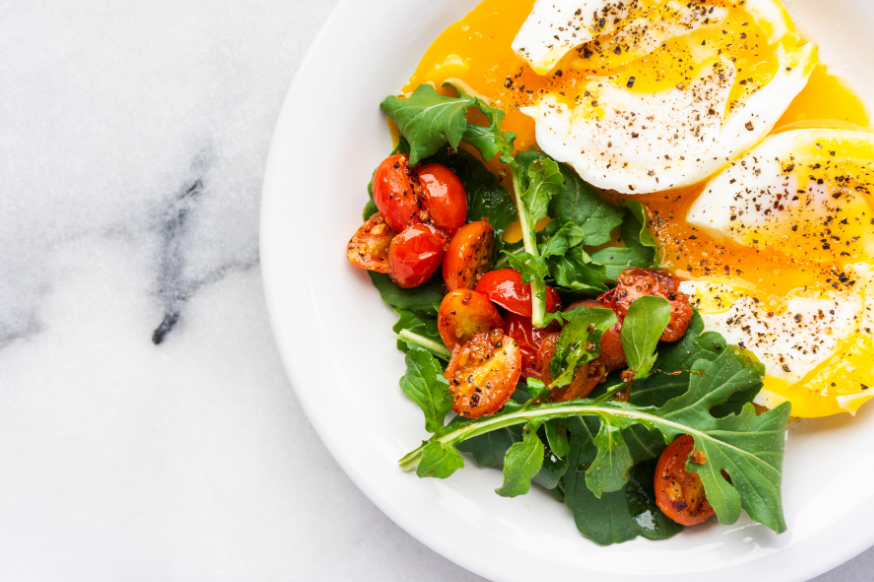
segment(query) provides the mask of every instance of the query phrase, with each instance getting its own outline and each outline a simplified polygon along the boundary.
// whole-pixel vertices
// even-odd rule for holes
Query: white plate
[[[874,544],[874,405],[869,404],[853,422],[840,418],[792,425],[786,447],[784,482],[785,509],[789,531],[779,536],[745,519],[730,528],[716,524],[690,529],[666,542],[639,540],[606,548],[598,547],[578,534],[569,511],[541,490],[513,500],[495,495],[501,472],[468,466],[446,481],[422,480],[397,468],[397,460],[426,438],[421,411],[403,396],[397,383],[405,368],[391,332],[395,314],[383,304],[365,273],[351,267],[345,258],[344,245],[359,225],[370,174],[392,147],[379,102],[406,82],[427,47],[443,29],[473,8],[478,0],[344,0],[338,5],[301,68],[289,92],[275,131],[263,192],[261,247],[266,295],[276,340],[294,389],[311,422],[339,464],[375,504],[412,535],[455,562],[491,580],[520,582],[562,576],[569,580],[588,574],[601,582],[636,579],[645,575],[648,581],[699,581],[703,571],[708,582],[801,582],[829,570]],[[874,4],[867,0],[796,0],[788,6],[804,30],[821,44],[824,61],[837,64],[862,95],[874,95],[871,56],[874,52]]]

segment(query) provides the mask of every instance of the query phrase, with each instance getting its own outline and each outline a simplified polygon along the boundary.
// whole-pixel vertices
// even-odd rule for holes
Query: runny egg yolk
[[[518,109],[531,106],[548,93],[571,107],[592,76],[611,76],[636,93],[653,93],[688,83],[708,61],[723,55],[731,59],[738,73],[729,101],[729,109],[769,82],[779,64],[767,41],[772,33],[767,23],[757,23],[741,4],[721,0],[707,2],[728,12],[718,23],[709,23],[665,41],[649,54],[641,55],[622,43],[621,33],[613,34],[572,49],[547,75],[538,75],[510,46],[534,6],[536,0],[484,0],[463,19],[447,28],[430,46],[402,93],[409,94],[422,83],[431,83],[445,94],[452,95],[454,90],[441,87],[447,81],[456,82],[505,111],[503,130],[517,134],[517,151],[537,146],[534,121]],[[651,229],[659,242],[662,267],[685,279],[718,279],[755,292],[757,298],[779,312],[792,292],[803,287],[829,288],[834,269],[846,263],[838,248],[824,250],[811,239],[808,247],[746,244],[696,227],[686,221],[687,212],[706,186],[702,183],[689,187],[633,197],[647,206]],[[871,130],[871,123],[864,104],[842,80],[830,74],[826,66],[817,64],[807,84],[779,120],[772,133],[808,128]],[[821,382],[826,389],[837,375],[853,374],[851,370],[874,359],[874,345],[868,337],[853,337],[843,342],[840,352],[846,356],[823,363],[804,389],[816,393],[812,383]],[[858,215],[874,216],[870,197],[861,195],[840,201]],[[818,416],[815,396],[794,395],[795,415]],[[768,379],[768,388],[777,393],[799,392],[799,387],[781,386],[779,381]],[[874,263],[874,249],[858,248],[855,252],[858,260]],[[849,230],[865,229],[868,225],[848,225],[846,233],[849,239],[860,235]],[[657,15],[656,2],[643,3]],[[499,162],[492,160],[489,169],[501,170]],[[608,198],[622,199],[617,193],[603,192]],[[510,189],[509,179],[502,182]]]

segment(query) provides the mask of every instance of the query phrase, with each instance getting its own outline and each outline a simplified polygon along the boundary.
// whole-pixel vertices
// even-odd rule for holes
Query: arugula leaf
[[[551,447],[545,434],[545,430],[542,427],[539,435],[544,447],[544,453],[543,462],[540,471],[534,476],[533,481],[545,488],[554,490],[560,483],[569,466],[567,457],[558,455]]]
[[[395,333],[400,334],[406,331],[434,342],[442,346],[443,342],[438,330],[436,318],[424,316],[418,313],[412,311],[401,309],[394,309],[399,316],[398,320],[392,329]],[[404,352],[423,346],[419,343],[406,342],[403,338],[399,338],[397,342],[398,349]]]
[[[654,264],[657,247],[648,230],[645,210],[642,204],[636,200],[626,200],[625,205],[626,211],[624,220],[620,231],[622,239],[626,246],[634,251],[638,257],[637,262],[646,262],[647,267]]]
[[[635,421],[626,418],[616,417],[608,417],[601,420],[600,429],[595,437],[593,442],[597,450],[597,455],[586,473],[586,485],[598,499],[605,492],[609,493],[621,490],[628,481],[630,470],[633,464],[632,455],[622,436],[622,429],[631,427]]]
[[[559,457],[565,457],[570,453],[570,448],[567,431],[560,421],[556,420],[551,420],[545,424],[545,435],[551,450]]]
[[[423,411],[425,418],[425,427],[428,432],[435,433],[444,427],[445,416],[452,410],[452,397],[449,391],[449,384],[443,373],[443,368],[431,353],[420,348],[415,348],[408,352],[405,359],[407,369],[405,374],[400,380],[400,385],[404,394],[416,403]]]
[[[605,279],[608,281],[617,281],[619,274],[626,269],[635,268],[647,268],[651,266],[654,254],[644,249],[643,252],[637,248],[623,247],[611,247],[592,252],[591,259],[596,263],[605,266]]]
[[[653,490],[654,462],[637,465],[631,472],[630,481],[619,491],[604,494],[598,499],[586,484],[586,467],[593,463],[598,452],[593,440],[599,431],[598,420],[592,417],[579,419],[572,434],[568,470],[564,477],[565,493],[565,504],[573,514],[576,525],[581,533],[599,545],[607,545],[624,542],[640,536],[653,540],[670,538],[684,528],[666,517],[657,507]]]
[[[640,407],[614,400],[599,402],[583,400],[518,407],[487,417],[453,424],[435,434],[431,441],[453,444],[494,429],[535,421],[544,422],[581,416],[594,417],[620,427],[628,420],[650,429],[657,429],[668,443],[683,433],[694,437],[696,449],[706,454],[703,465],[687,466],[700,474],[709,499],[720,521],[729,525],[737,520],[742,508],[756,521],[778,532],[785,531],[780,491],[785,430],[790,410],[788,402],[757,417],[753,404],[745,404],[740,414],[718,418],[710,412],[762,379],[761,370],[737,348],[727,348],[715,361],[700,360],[693,366],[689,388],[686,393],[660,407]],[[420,447],[399,461],[403,468],[415,467],[424,449]],[[722,479],[722,470],[730,476],[731,482]]]
[[[504,459],[507,452],[512,445],[521,440],[522,428],[518,425],[486,433],[457,444],[458,450],[472,455],[478,466],[501,469],[504,465]]]
[[[535,226],[537,222],[547,217],[550,202],[553,196],[559,191],[563,184],[563,178],[557,163],[550,158],[533,160],[527,170],[528,185],[525,189],[517,193],[525,210],[525,217],[520,211],[520,219],[523,223],[523,229],[533,238],[535,233]]]
[[[468,222],[478,221],[488,218],[490,224],[495,230],[496,241],[501,241],[501,236],[508,226],[517,220],[517,212],[515,203],[511,195],[500,184],[496,176],[488,170],[484,164],[473,155],[462,149],[452,154],[442,150],[422,163],[437,163],[450,168],[459,178],[465,188],[468,198]]]
[[[501,487],[495,490],[499,495],[505,497],[514,497],[528,493],[533,478],[541,469],[544,458],[544,446],[537,434],[539,422],[535,421],[528,424],[523,432],[522,441],[514,444],[507,451],[504,462],[504,481]]]
[[[423,449],[420,463],[417,468],[417,474],[420,478],[431,477],[440,479],[444,479],[450,476],[456,471],[464,466],[464,460],[460,454],[453,445],[441,443],[440,441],[430,441]]]
[[[423,316],[436,317],[438,313],[440,304],[444,296],[442,288],[442,281],[434,279],[418,287],[411,289],[403,289],[393,282],[388,275],[368,271],[371,280],[385,302],[396,309],[407,310]]]
[[[629,367],[635,374],[635,378],[644,378],[648,376],[657,359],[656,348],[660,338],[671,319],[671,305],[665,298],[656,296],[643,296],[634,301],[629,308],[621,329],[621,340]]]
[[[536,281],[543,281],[549,273],[549,269],[547,263],[542,257],[523,251],[514,253],[505,252],[504,255],[510,267],[519,272],[522,278],[523,283],[532,283]]]
[[[564,164],[559,164],[564,182],[563,186],[553,197],[550,207],[550,216],[564,224],[572,224],[579,225],[585,233],[585,246],[600,246],[610,241],[612,231],[623,222],[624,209],[614,205],[600,197],[587,183],[583,181],[573,169]]]
[[[658,430],[654,429],[650,429],[641,424],[635,424],[622,431],[622,434],[631,454],[634,464],[637,464],[650,459],[657,459],[666,447],[664,438]]]
[[[604,333],[618,321],[613,309],[587,308],[576,308],[563,314],[568,322],[563,328],[556,346],[555,354],[550,364],[550,370],[553,377],[551,388],[559,388],[570,384],[577,368],[598,357],[600,353],[600,340]]]
[[[556,220],[552,220],[543,230],[543,241],[539,243],[543,248],[540,255],[544,258],[557,257],[565,255],[572,247],[576,247],[582,244],[585,238],[585,233],[579,225],[573,223],[569,223],[562,225]]]
[[[534,378],[528,377],[526,380],[528,390],[532,398],[537,398],[541,394],[548,391],[548,389],[544,383],[540,380]]]
[[[563,257],[550,257],[548,264],[549,271],[558,288],[572,293],[595,294],[606,292],[608,288],[605,282],[607,275],[607,269],[598,263],[584,251],[582,247],[578,246],[570,249]]]
[[[466,115],[468,107],[474,104],[475,99],[468,96],[456,98],[442,96],[430,85],[422,84],[406,99],[400,99],[395,96],[390,96],[381,103],[380,107],[396,124],[401,134],[410,145],[410,165],[415,166],[423,159],[434,154],[448,142],[453,149],[457,149],[467,129]]]
[[[675,343],[662,345],[654,368],[657,372],[647,378],[635,381],[634,388],[631,394],[630,403],[641,406],[662,406],[669,400],[685,393],[689,386],[691,370],[696,361],[701,359],[712,360],[716,359],[728,344],[721,335],[715,332],[704,332],[704,322],[697,310],[695,310],[687,332],[681,340]],[[745,397],[750,392],[754,392],[748,399],[741,402],[730,412],[739,413],[744,403],[751,401],[761,388],[761,383],[752,383],[746,391],[733,395],[732,399]],[[760,370],[763,377],[764,371]]]

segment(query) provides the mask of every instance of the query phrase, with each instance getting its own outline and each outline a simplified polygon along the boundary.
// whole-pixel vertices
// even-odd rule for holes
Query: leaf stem
[[[427,350],[436,356],[448,361],[452,354],[450,350],[443,345],[437,342],[405,329],[398,334],[399,338],[408,343],[414,344]]]
[[[474,437],[503,428],[536,420],[542,423],[550,420],[581,416],[597,416],[605,419],[611,417],[622,417],[658,427],[663,434],[672,438],[677,434],[688,434],[705,439],[723,447],[731,449],[743,455],[755,458],[752,454],[718,439],[707,433],[696,430],[688,426],[668,420],[651,413],[633,409],[627,405],[616,403],[612,405],[596,404],[591,401],[571,401],[558,403],[548,403],[532,408],[525,408],[506,413],[502,413],[465,423],[453,430],[451,425],[441,434],[439,433],[400,460],[399,465],[405,471],[415,469],[421,459],[425,446],[435,440],[445,444],[454,445]]]
[[[534,256],[538,256],[535,226],[529,219],[528,212],[522,200],[522,193],[524,189],[521,173],[524,169],[516,163],[511,163],[510,171],[515,192],[515,198],[525,251]],[[532,325],[537,328],[542,328],[546,326],[545,283],[542,279],[535,279],[531,284],[532,306]]]

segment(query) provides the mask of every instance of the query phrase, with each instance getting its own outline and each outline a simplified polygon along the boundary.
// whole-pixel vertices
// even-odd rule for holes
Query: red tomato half
[[[449,290],[462,289],[472,289],[488,269],[491,263],[495,247],[494,229],[486,220],[469,223],[461,228],[452,238],[447,248],[442,270],[444,281]]]
[[[505,336],[502,330],[496,329],[488,333],[480,333],[454,348],[452,356],[445,373],[453,399],[453,411],[467,418],[475,418],[496,413],[505,405],[515,391],[521,372],[521,357],[519,348],[514,339]]]
[[[447,236],[451,237],[466,223],[468,210],[467,195],[462,183],[453,171],[446,167],[438,164],[430,164],[418,169],[419,191],[426,205],[432,224],[445,232]]]
[[[620,321],[623,321],[631,304],[637,299],[643,296],[659,296],[668,300],[671,305],[671,319],[660,339],[666,342],[675,342],[682,338],[688,328],[693,315],[688,296],[679,292],[679,281],[665,273],[639,268],[625,270],[619,275],[617,287],[606,294],[602,297],[606,305],[614,309]]]
[[[694,451],[694,438],[689,435],[680,435],[665,450],[660,457],[655,471],[654,484],[657,505],[670,519],[684,526],[690,526],[702,523],[713,516],[715,512],[706,497],[703,484],[697,473],[691,473],[686,470],[687,461],[692,460],[703,464],[706,460],[701,452]]]
[[[372,185],[374,202],[390,228],[396,232],[401,232],[408,226],[422,222],[420,215],[422,204],[416,193],[413,180],[414,174],[408,164],[408,156],[404,154],[399,154],[385,159],[378,167],[373,177]]]
[[[475,335],[489,332],[496,329],[503,328],[504,323],[497,309],[484,295],[468,289],[460,289],[449,292],[442,300],[438,314],[438,330],[446,346],[451,349],[466,342]]]
[[[522,284],[522,278],[520,273],[513,269],[502,269],[486,273],[477,284],[475,289],[489,298],[494,303],[510,311],[530,318],[532,314],[531,284]],[[547,312],[553,313],[559,308],[561,300],[557,292],[553,288],[546,286],[546,306]]]
[[[540,329],[533,327],[530,317],[523,316],[510,312],[505,318],[504,330],[506,334],[516,340],[521,350],[522,358],[522,372],[523,378],[530,377],[541,380],[541,367],[537,358],[538,352],[544,339],[551,334],[560,331],[560,326],[554,322],[546,328]]]
[[[402,288],[411,288],[419,286],[429,279],[440,266],[444,255],[445,236],[431,225],[416,224],[407,228],[392,239],[388,255],[388,264],[390,277]]]
[[[362,225],[351,239],[347,247],[347,257],[352,264],[360,268],[381,273],[387,274],[389,269],[387,260],[391,241],[395,235],[385,222],[381,214],[376,213]]]

